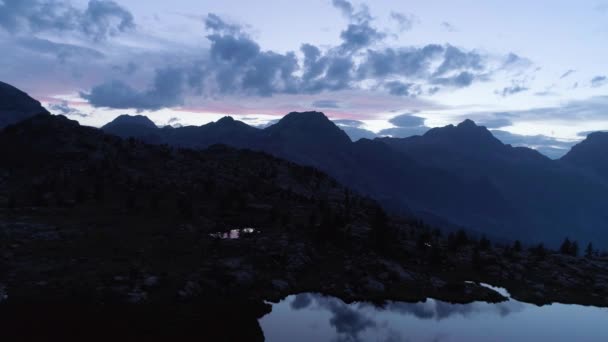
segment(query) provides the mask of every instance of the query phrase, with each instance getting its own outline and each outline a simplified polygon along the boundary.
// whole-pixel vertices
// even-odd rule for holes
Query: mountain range
[[[315,167],[327,173],[346,185],[377,200],[394,212],[422,217],[436,223],[461,227],[497,238],[516,239],[532,242],[541,241],[554,245],[569,237],[608,246],[608,216],[604,208],[608,200],[608,160],[603,152],[608,148],[608,133],[593,133],[560,160],[553,160],[530,148],[506,146],[487,129],[468,120],[456,125],[432,129],[423,135],[406,138],[391,138],[361,139],[352,143],[347,134],[320,112],[295,112],[288,114],[275,124],[263,129],[252,127],[228,117],[203,126],[153,128],[150,121],[140,117],[122,116],[102,128],[105,132],[125,137],[135,137],[150,143],[159,143],[191,148],[204,148],[217,143],[263,151],[294,162]]]
[[[493,136],[489,130],[468,120],[456,125],[432,129],[423,135],[406,138],[391,138],[361,139],[352,143],[347,134],[320,112],[295,112],[288,114],[275,124],[261,129],[227,117],[202,126],[158,127],[146,116],[120,116],[101,128],[104,132],[126,138],[133,137],[148,143],[200,149],[219,144],[265,152],[280,158],[321,170],[357,192],[371,197],[394,213],[415,216],[446,227],[462,227],[491,237],[556,245],[567,237],[608,247],[608,214],[605,209],[608,198],[608,159],[604,151],[608,148],[608,133],[594,133],[559,160],[552,160],[532,149],[505,145]],[[0,122],[13,123],[38,113],[48,113],[38,102],[12,87],[2,84]]]

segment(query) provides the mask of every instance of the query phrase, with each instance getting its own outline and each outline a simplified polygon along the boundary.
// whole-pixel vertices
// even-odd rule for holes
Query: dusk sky
[[[86,125],[100,126],[121,114],[146,114],[157,124],[202,124],[229,115],[258,126],[292,111],[317,110],[325,113],[354,135],[371,136],[375,133],[402,136],[423,133],[427,128],[458,123],[467,117],[491,129],[503,142],[534,147],[553,157],[562,154],[572,143],[583,138],[588,131],[608,130],[608,1],[398,1],[379,0],[367,2],[340,0],[275,1],[201,1],[189,0],[155,1],[122,0],[118,1],[0,0],[0,80],[14,85],[41,101],[52,113],[63,114]]]

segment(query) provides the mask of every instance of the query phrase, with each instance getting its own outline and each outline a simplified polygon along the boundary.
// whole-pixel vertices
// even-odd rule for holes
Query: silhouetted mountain
[[[25,93],[14,87],[6,83],[0,82],[0,129],[6,126],[20,121],[32,116],[39,114],[49,114],[47,110],[43,108],[39,102],[35,100]]]
[[[95,128],[85,127],[62,116],[39,115],[10,126],[0,132],[0,155],[0,204],[5,205],[52,207],[92,207],[95,211],[122,210],[150,212],[151,215],[204,217],[208,225],[219,225],[229,223],[249,226],[259,224],[267,226],[277,223],[308,224],[310,215],[316,214],[320,201],[331,207],[343,206],[346,189],[333,180],[317,170],[272,157],[264,153],[234,149],[226,146],[218,145],[199,151],[146,144],[136,140],[123,140]],[[349,208],[358,215],[377,208],[371,201],[349,193]],[[348,221],[351,212],[340,210],[342,219]],[[223,119],[215,125],[232,125],[231,120]],[[277,221],[289,212],[289,221]],[[136,122],[146,122],[140,118]]]
[[[361,139],[353,144],[347,135],[321,113],[315,112],[289,113],[277,123],[264,129],[255,129],[237,121],[219,122],[197,127],[159,129],[160,141],[173,145],[189,147],[203,147],[218,143],[264,151],[301,164],[313,166],[331,175],[344,184],[373,197],[392,210],[443,220],[494,236],[557,243],[567,235],[586,240],[597,236],[608,237],[608,232],[600,228],[608,225],[608,217],[603,213],[602,204],[608,197],[608,188],[573,168],[552,160],[532,149],[505,145],[493,136],[491,132],[470,120],[454,125],[432,129],[423,135],[400,139],[394,138]]]
[[[586,139],[572,148],[566,155],[561,158],[563,162],[581,169],[596,177],[608,182],[608,132],[595,132],[588,135]]]
[[[422,136],[401,139],[387,138],[379,139],[407,156],[427,166],[440,169],[476,184],[471,190],[491,189],[497,196],[503,200],[501,206],[508,209],[511,214],[498,220],[491,230],[503,236],[513,236],[529,240],[544,240],[548,242],[557,243],[560,238],[569,234],[590,240],[595,236],[608,236],[608,232],[601,229],[608,221],[601,209],[601,203],[608,198],[608,188],[583,177],[580,172],[568,167],[564,167],[560,162],[552,160],[532,149],[505,145],[491,135],[487,129],[476,125],[471,121],[466,121],[455,127],[449,126],[431,130]],[[465,192],[461,194],[463,198],[477,195]],[[487,215],[481,210],[480,215]],[[477,209],[471,206],[472,211]]]

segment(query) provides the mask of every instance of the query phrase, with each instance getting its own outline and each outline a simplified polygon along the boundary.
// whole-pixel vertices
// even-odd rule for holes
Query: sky
[[[229,115],[253,125],[264,125],[292,111],[322,110],[354,138],[387,135],[399,137],[422,133],[431,127],[455,124],[469,118],[489,128],[505,143],[532,147],[552,157],[559,157],[589,132],[608,129],[608,1],[474,1],[392,1],[306,0],[211,1],[189,0],[155,1],[124,0],[0,0],[0,80],[22,89],[41,102],[54,114],[63,114],[86,125],[101,126],[121,114],[145,114],[159,125],[200,125]]]

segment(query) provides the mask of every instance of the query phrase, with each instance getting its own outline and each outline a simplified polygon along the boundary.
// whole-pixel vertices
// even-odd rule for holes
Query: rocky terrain
[[[256,320],[271,308],[264,301],[276,301],[293,293],[316,292],[333,295],[347,301],[372,301],[380,304],[386,300],[421,301],[428,297],[463,303],[480,300],[494,302],[505,300],[499,293],[477,284],[481,282],[506,288],[515,299],[540,304],[558,302],[608,306],[608,259],[592,249],[584,257],[571,248],[556,252],[540,246],[523,246],[519,242],[500,245],[462,231],[447,234],[418,220],[387,215],[378,204],[340,185],[337,181],[310,167],[303,167],[262,153],[217,146],[198,151],[146,144],[134,139],[123,140],[58,116],[40,115],[0,131],[0,285],[0,317],[5,324],[3,334],[35,335],[62,334],[100,340],[118,333],[140,337],[183,336],[193,331],[216,340],[263,340],[263,334]]]

